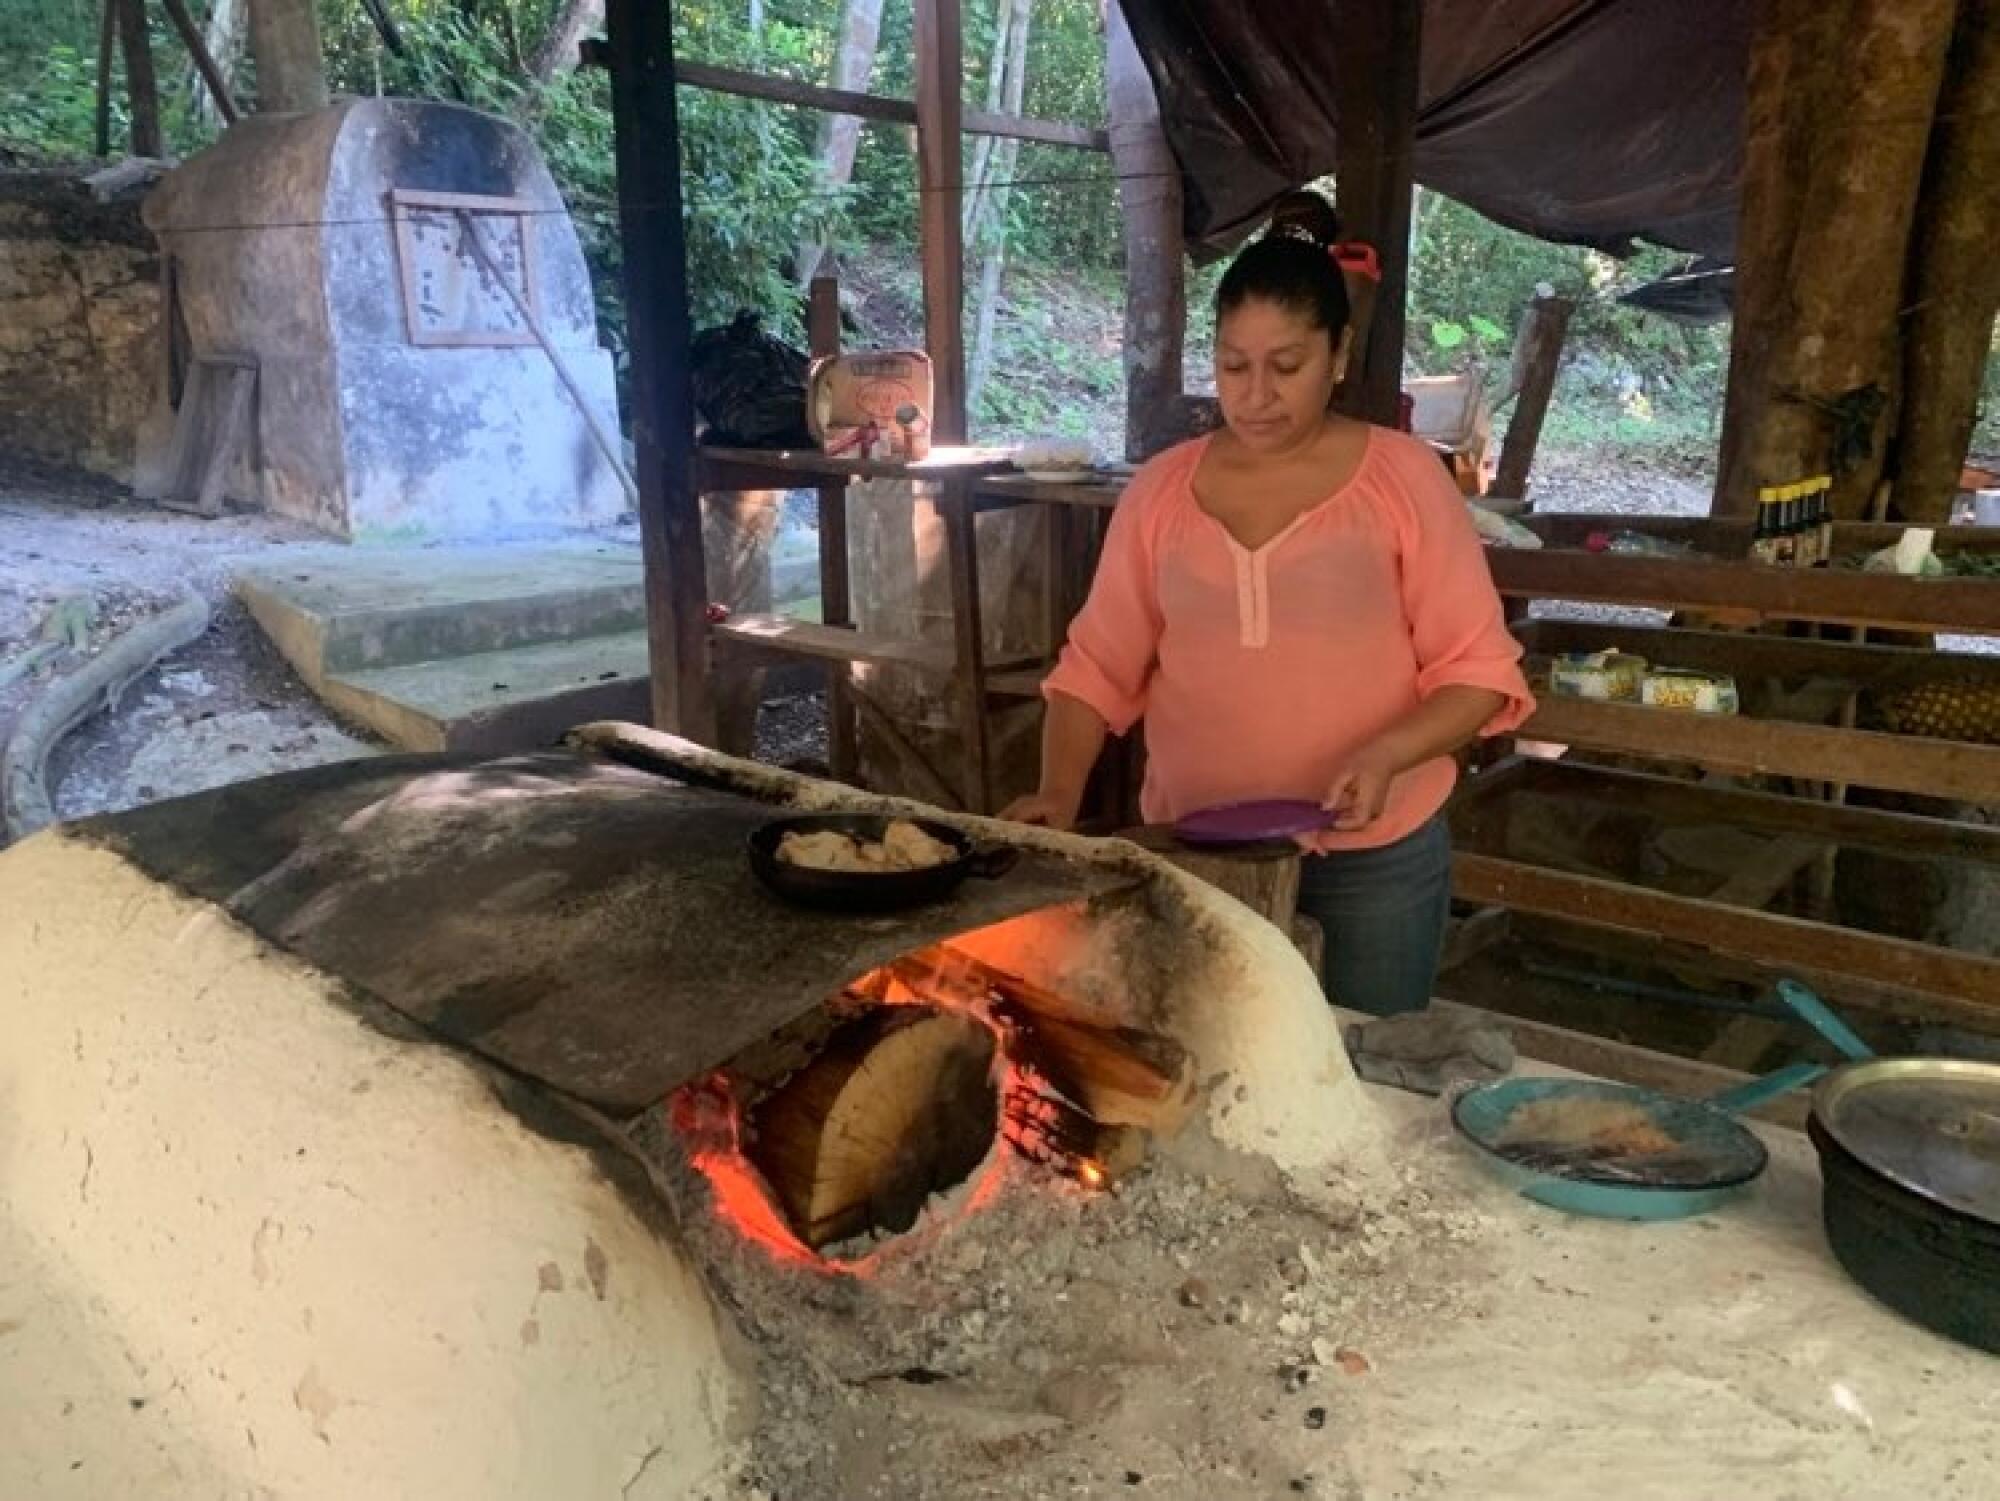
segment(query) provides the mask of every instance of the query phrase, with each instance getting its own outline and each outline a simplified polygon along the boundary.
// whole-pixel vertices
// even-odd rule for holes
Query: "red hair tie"
[[[1352,241],[1333,245],[1329,250],[1329,254],[1342,271],[1360,274],[1378,283],[1382,276],[1379,258],[1374,247],[1366,242]]]

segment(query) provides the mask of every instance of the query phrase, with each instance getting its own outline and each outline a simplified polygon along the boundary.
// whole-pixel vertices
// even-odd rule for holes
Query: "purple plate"
[[[1332,827],[1333,815],[1316,803],[1305,800],[1266,800],[1227,805],[1198,811],[1178,821],[1173,828],[1177,837],[1188,844],[1211,845],[1248,844],[1287,839]]]

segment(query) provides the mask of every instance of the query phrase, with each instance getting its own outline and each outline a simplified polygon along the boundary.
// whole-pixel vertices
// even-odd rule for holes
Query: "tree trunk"
[[[1795,314],[1787,275],[1810,170],[1812,130],[1837,70],[1833,40],[1844,21],[1843,6],[1820,0],[1769,0],[1753,38],[1748,65],[1743,173],[1739,198],[1734,309],[1723,427],[1712,515],[1753,515],[1757,488],[1747,436],[1770,403],[1769,370],[1772,348],[1785,322]]]
[[[605,0],[562,0],[548,31],[531,60],[530,71],[537,81],[547,83],[560,73],[571,71],[578,65],[580,44],[586,36],[602,32],[604,22]]]
[[[967,212],[976,233],[980,213],[988,219],[975,326],[975,338],[968,378],[968,410],[976,413],[991,365],[995,327],[1007,246],[1007,215],[1020,143],[1013,139],[998,141],[988,160],[989,176],[974,190],[978,207]],[[1003,28],[1008,40],[999,106],[1012,115],[1021,113],[1025,92],[1026,58],[1034,0],[1010,0]]]
[[[245,0],[213,0],[202,26],[204,46],[214,61],[224,85],[233,91],[237,74],[236,64],[242,48],[245,19]],[[216,128],[223,124],[216,99],[195,66],[191,65],[184,86],[187,91],[192,112],[197,120],[207,127]]]
[[[1996,313],[2000,307],[2000,145],[2000,0],[1963,0],[1918,211],[1911,259],[1914,308],[1907,326],[1903,357],[1904,398],[1895,457],[1894,507],[1903,520],[1946,522],[1972,433]]]
[[[1810,108],[1811,162],[1789,261],[1765,266],[1762,274],[1784,277],[1793,307],[1774,329],[1764,376],[1746,399],[1751,405],[1742,456],[1752,488],[1832,472],[1835,513],[1850,518],[1862,515],[1882,472],[1900,379],[1899,327],[1912,222],[1956,8],[1955,0],[1849,0],[1840,47],[1821,52],[1832,69],[1820,98],[1799,90],[1788,96],[1787,108]],[[1838,403],[1854,403],[1845,418],[1833,409]]]
[[[1107,15],[1106,68],[1110,146],[1122,208],[1125,267],[1124,369],[1126,384],[1126,458],[1141,461],[1177,437],[1183,410],[1185,337],[1187,320],[1183,202],[1179,167],[1164,137],[1153,82],[1134,43],[1119,0],[1113,0]]]
[[[1538,295],[1524,316],[1515,347],[1513,384],[1516,403],[1503,443],[1492,490],[1495,497],[1527,499],[1530,474],[1557,378],[1563,347],[1575,303],[1568,298]]]
[[[120,43],[124,61],[130,112],[130,148],[134,156],[159,159],[165,155],[156,79],[143,0],[117,0]]]
[[[122,0],[102,0],[96,79],[94,155],[101,159],[110,155],[111,97],[113,58],[119,31],[119,17],[123,7]]]
[[[316,11],[312,0],[250,0],[250,45],[257,70],[258,111],[272,113],[303,113],[325,108],[329,101]]]
[[[846,0],[830,85],[834,88],[865,93],[871,77],[878,43],[884,0]],[[862,122],[858,117],[826,113],[821,119],[814,153],[818,178],[828,191],[843,188],[851,181]],[[818,273],[826,247],[820,240],[801,242],[794,261],[800,287],[807,287]]]
[[[992,156],[998,138],[980,135],[973,142],[972,168],[968,176],[970,186],[963,212],[962,234],[968,246],[975,242],[985,208],[985,194],[991,171]],[[986,108],[989,113],[998,113],[1002,108],[1007,77],[1010,39],[1015,19],[1015,9],[1010,0],[996,0],[997,10],[993,44],[987,77]]]

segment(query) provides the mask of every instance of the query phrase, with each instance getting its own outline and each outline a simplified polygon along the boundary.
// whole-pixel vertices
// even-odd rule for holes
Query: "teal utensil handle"
[[[1796,981],[1786,979],[1778,982],[1777,993],[1783,1003],[1849,1059],[1860,1061],[1875,1057],[1874,1053],[1832,1009],[1810,989]]]
[[[1828,1072],[1822,1065],[1801,1062],[1789,1065],[1770,1074],[1750,1081],[1708,1098],[1706,1103],[1732,1114],[1748,1111],[1812,1082]]]

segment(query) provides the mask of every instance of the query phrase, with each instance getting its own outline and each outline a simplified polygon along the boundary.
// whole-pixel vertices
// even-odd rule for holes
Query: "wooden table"
[[[1016,475],[1000,450],[942,449],[916,463],[833,457],[811,451],[769,451],[703,447],[698,458],[697,487],[700,494],[812,486],[819,493],[822,620],[817,625],[780,616],[737,616],[711,627],[711,642],[721,651],[822,661],[830,666],[830,758],[835,779],[852,780],[858,760],[854,714],[870,710],[851,682],[850,669],[859,662],[910,668],[950,679],[964,748],[959,785],[926,789],[976,813],[995,811],[988,706],[994,698],[1035,698],[1048,665],[1044,659],[989,661],[985,650],[978,583],[977,514],[1031,505],[1051,508],[1046,613],[1051,642],[1059,642],[1086,593],[1102,526],[1122,487],[1114,484],[1050,485]],[[860,632],[855,628],[847,539],[846,487],[855,481],[888,480],[926,485],[944,523],[953,630],[949,645]]]

